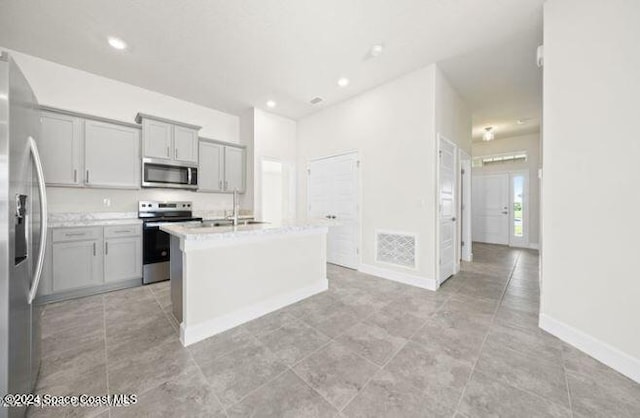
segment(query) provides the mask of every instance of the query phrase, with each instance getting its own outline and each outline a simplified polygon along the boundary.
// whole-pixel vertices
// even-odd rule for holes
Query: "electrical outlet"
[[[105,207],[109,207],[111,206],[111,202],[110,198],[104,198],[103,201],[103,206]]]

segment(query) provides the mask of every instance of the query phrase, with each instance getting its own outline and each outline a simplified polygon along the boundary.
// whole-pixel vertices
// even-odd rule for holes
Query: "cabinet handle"
[[[105,242],[105,255],[108,255],[108,242]]]
[[[223,187],[222,183],[222,180],[220,180],[219,183],[219,188],[221,191]]]
[[[94,241],[93,246],[93,256],[96,256],[96,244]]]
[[[89,169],[87,169],[86,172],[86,183],[89,183],[90,182],[89,178],[90,179]]]
[[[77,183],[77,169],[74,169],[74,183]]]
[[[112,232],[116,233],[128,233],[133,231],[130,230],[119,230],[115,231]]]
[[[225,180],[224,185],[224,189],[225,191],[228,190],[228,182],[229,181]]]
[[[166,148],[166,156],[169,157],[170,157],[170,148],[168,145]]]
[[[83,232],[79,232],[75,233],[65,233],[65,236],[68,237],[80,236],[84,236],[86,234]]]
[[[178,159],[178,148],[175,148],[175,159]]]

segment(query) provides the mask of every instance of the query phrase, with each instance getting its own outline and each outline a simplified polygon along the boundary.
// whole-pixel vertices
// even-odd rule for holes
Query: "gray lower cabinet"
[[[99,243],[96,239],[87,241],[78,241],[53,243],[52,249],[53,265],[53,292],[60,292],[83,287],[96,286],[102,284],[103,280],[102,269],[102,258],[98,248]]]
[[[43,272],[37,296],[44,301],[51,300],[59,300],[98,293],[117,288],[141,284],[142,272],[142,225],[131,225],[117,226],[65,228],[54,228],[49,231],[49,239]]]
[[[128,237],[126,238],[121,238],[105,239],[105,251],[104,264],[105,282],[115,282],[128,279],[133,279],[141,277],[142,273],[142,257],[141,248],[142,246],[140,237]]]

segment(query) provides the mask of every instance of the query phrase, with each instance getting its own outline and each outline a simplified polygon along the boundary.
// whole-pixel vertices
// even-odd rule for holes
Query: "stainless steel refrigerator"
[[[35,141],[40,135],[40,113],[37,101],[26,79],[18,67],[8,54],[0,52],[0,396],[9,393],[33,393],[40,364],[40,308],[34,301],[43,264],[46,245],[47,212],[43,173]],[[26,408],[0,408],[0,418],[25,416]]]

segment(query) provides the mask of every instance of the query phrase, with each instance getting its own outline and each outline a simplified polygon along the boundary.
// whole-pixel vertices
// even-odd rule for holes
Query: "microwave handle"
[[[192,168],[190,167],[186,168],[188,169],[188,184],[191,185],[192,183]]]

